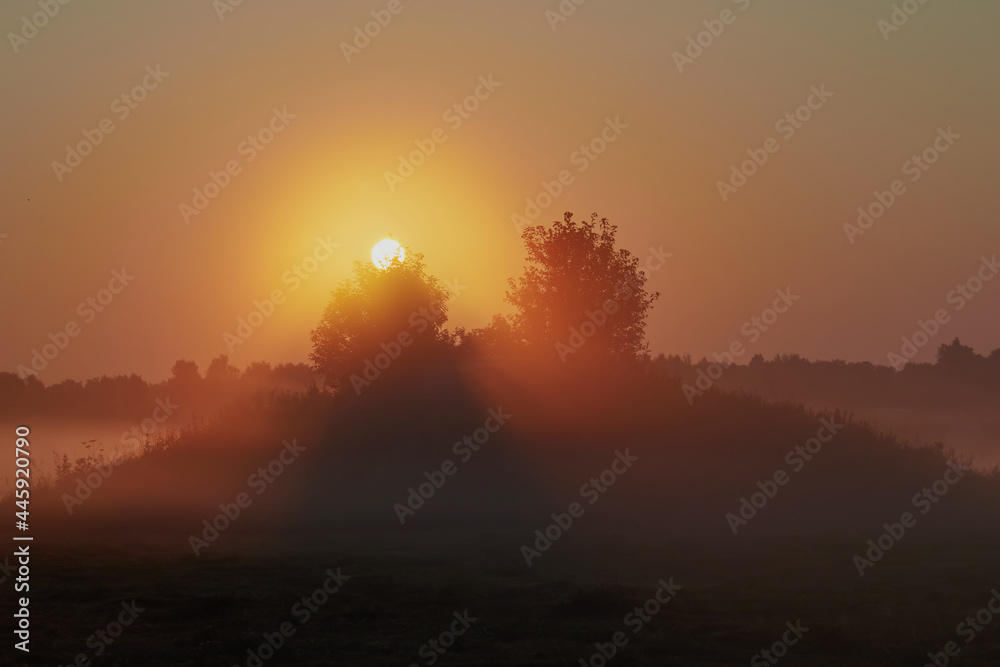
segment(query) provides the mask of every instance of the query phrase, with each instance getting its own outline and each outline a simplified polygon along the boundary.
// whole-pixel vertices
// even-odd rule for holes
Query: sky
[[[34,352],[53,344],[37,377],[45,383],[134,372],[154,381],[165,378],[177,358],[206,363],[222,353],[233,363],[303,361],[330,290],[388,234],[424,256],[429,272],[458,286],[448,326],[480,327],[505,306],[506,280],[520,274],[525,253],[517,225],[599,213],[619,226],[619,243],[645,262],[655,252],[671,254],[647,284],[661,294],[646,328],[653,353],[711,356],[741,341],[749,354],[797,353],[810,358],[886,361],[921,325],[934,332],[913,358],[931,361],[936,346],[957,336],[983,353],[1000,347],[1000,283],[982,258],[1000,254],[997,176],[1000,4],[983,0],[957,3],[873,0],[636,0],[536,1],[426,0],[320,1],[200,0],[105,2],[7,0],[0,9],[3,112],[0,247],[3,320],[0,371],[30,366]],[[750,322],[774,305],[778,289],[797,298],[764,329]],[[262,313],[241,344],[224,339],[254,310]],[[883,214],[859,227],[859,206]],[[971,279],[978,292],[952,292]]]

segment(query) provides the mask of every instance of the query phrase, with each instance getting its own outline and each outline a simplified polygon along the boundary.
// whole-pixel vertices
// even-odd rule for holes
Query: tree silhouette
[[[513,318],[495,314],[487,326],[467,330],[461,327],[454,330],[459,350],[468,352],[493,355],[511,351],[522,344],[515,332],[511,322]]]
[[[957,337],[949,344],[941,344],[937,350],[936,359],[937,363],[941,365],[956,368],[968,368],[976,365],[983,358],[976,354],[973,348],[962,344]]]
[[[517,309],[511,320],[515,335],[530,345],[554,348],[565,362],[568,355],[580,351],[592,356],[613,356],[633,358],[646,354],[645,324],[648,313],[659,294],[645,290],[646,271],[640,268],[638,259],[627,250],[616,248],[615,238],[617,227],[594,213],[589,222],[574,222],[572,213],[566,213],[563,220],[548,228],[538,226],[525,229],[521,234],[527,249],[527,265],[523,275],[517,281],[510,278],[505,300]]]
[[[362,261],[354,262],[354,277],[344,281],[331,293],[332,299],[326,307],[317,328],[310,333],[313,349],[309,357],[314,369],[325,376],[329,385],[357,370],[364,362],[390,350],[399,354],[393,355],[393,361],[403,355],[409,360],[421,358],[434,346],[444,344],[450,339],[442,327],[447,319],[447,303],[449,295],[436,278],[426,273],[422,255],[405,249],[405,259],[394,258],[385,270]]]
[[[215,397],[232,395],[236,393],[241,374],[238,368],[231,366],[227,355],[221,355],[212,359],[204,375],[204,388],[209,395]]]
[[[172,365],[171,376],[167,383],[170,390],[178,394],[193,397],[200,389],[202,385],[202,377],[198,369],[197,363],[189,360],[179,360]]]

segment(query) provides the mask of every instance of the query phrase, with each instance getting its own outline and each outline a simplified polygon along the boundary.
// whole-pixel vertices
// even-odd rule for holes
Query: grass
[[[968,646],[955,633],[956,624],[985,605],[999,581],[995,570],[1000,539],[952,541],[913,534],[905,539],[861,579],[849,560],[864,540],[856,537],[824,537],[672,543],[669,539],[638,539],[618,534],[590,535],[583,528],[566,536],[529,569],[519,555],[523,533],[470,534],[427,532],[386,534],[334,533],[322,538],[290,537],[281,545],[233,540],[202,556],[165,552],[152,540],[123,545],[34,546],[32,590],[33,648],[48,664],[69,665],[80,651],[94,657],[86,638],[112,620],[122,601],[135,599],[146,611],[93,665],[246,665],[247,652],[289,620],[297,631],[266,665],[392,665],[429,664],[417,651],[449,627],[453,612],[466,610],[478,620],[435,665],[578,665],[616,632],[624,631],[630,640],[609,665],[746,665],[754,655],[780,638],[786,622],[800,619],[810,630],[785,658],[787,664],[813,666],[919,665],[951,639],[962,645],[962,665],[986,665],[1000,662],[1000,617]],[[623,616],[654,594],[660,578],[672,578],[684,588],[637,635],[624,625]],[[295,602],[323,584],[326,569],[339,567],[352,578],[303,626],[291,611]]]

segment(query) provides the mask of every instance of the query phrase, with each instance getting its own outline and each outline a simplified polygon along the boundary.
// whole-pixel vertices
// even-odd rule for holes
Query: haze
[[[643,260],[655,250],[672,254],[648,285],[661,293],[647,328],[652,352],[711,355],[742,339],[741,326],[772,304],[779,288],[800,296],[793,309],[749,347],[749,352],[887,362],[886,355],[947,303],[947,294],[999,251],[996,178],[1000,6],[993,3],[927,3],[885,41],[876,23],[892,14],[892,3],[850,1],[672,2],[589,0],[553,29],[545,13],[559,2],[402,1],[402,11],[348,62],[342,46],[388,2],[246,1],[221,18],[210,0],[172,2],[68,3],[15,52],[9,41],[0,64],[5,98],[0,259],[5,324],[0,369],[13,371],[73,320],[81,331],[37,377],[44,382],[132,372],[160,381],[180,357],[200,363],[227,352],[233,363],[302,361],[330,290],[388,234],[425,256],[429,272],[467,287],[452,301],[449,326],[483,326],[503,305],[507,278],[520,273],[524,249],[512,219],[549,186],[563,192],[536,218],[539,223],[597,211],[620,226],[620,243]],[[930,360],[938,343],[957,336],[982,353],[996,348],[1000,281],[986,284],[915,359]],[[781,148],[724,202],[717,183],[773,136]],[[907,187],[882,217],[852,243],[844,229],[897,178]],[[674,55],[727,8],[736,19],[680,73]],[[228,350],[223,337],[277,289],[285,299],[244,342]],[[960,136],[916,182],[903,173],[904,164],[949,129]],[[68,174],[52,166],[107,117],[115,128]],[[385,176],[440,127],[446,137],[411,175],[391,186]],[[775,124],[821,88],[833,94],[786,140]],[[123,270],[135,277],[92,319],[77,308]],[[0,26],[16,33],[38,4],[19,0],[0,8]],[[183,214],[212,173],[227,183],[198,215]],[[614,141],[592,162],[572,154],[611,127]],[[463,115],[445,114],[479,90],[478,109]],[[148,89],[141,103],[114,102],[145,81]],[[269,127],[274,141],[260,148],[245,141]],[[311,256],[315,271],[302,280],[292,269]],[[553,186],[567,169],[573,182]]]

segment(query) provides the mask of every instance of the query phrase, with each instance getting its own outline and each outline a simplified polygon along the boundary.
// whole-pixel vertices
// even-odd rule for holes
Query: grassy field
[[[861,578],[850,560],[865,538],[824,537],[672,543],[669,539],[642,539],[609,533],[596,537],[580,527],[560,539],[529,568],[519,552],[531,531],[474,535],[428,531],[397,535],[340,533],[320,539],[295,537],[268,543],[234,538],[195,559],[190,552],[167,554],[154,538],[111,547],[103,541],[68,548],[36,543],[32,569],[33,658],[46,664],[71,665],[81,652],[95,665],[248,665],[249,654],[288,621],[294,632],[264,665],[427,665],[433,649],[420,648],[450,628],[457,612],[476,618],[433,665],[579,665],[619,631],[628,639],[608,665],[744,665],[781,638],[788,621],[809,628],[779,663],[810,666],[921,665],[950,640],[960,644],[962,665],[1000,665],[1000,616],[969,644],[956,634],[956,625],[985,606],[1000,581],[997,568],[1000,540],[956,541],[909,535]],[[91,635],[107,626],[133,598],[143,612],[99,657]],[[637,631],[623,619],[671,579],[683,588]],[[312,595],[337,568],[350,578],[303,622],[301,597]]]

